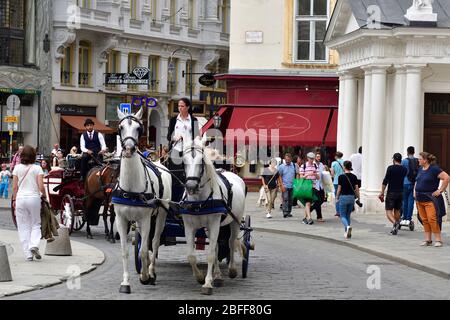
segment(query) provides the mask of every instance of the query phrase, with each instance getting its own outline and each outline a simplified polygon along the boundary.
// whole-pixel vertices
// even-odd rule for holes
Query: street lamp
[[[220,115],[216,114],[213,118],[214,127],[217,129],[219,129],[221,124],[222,119]]]

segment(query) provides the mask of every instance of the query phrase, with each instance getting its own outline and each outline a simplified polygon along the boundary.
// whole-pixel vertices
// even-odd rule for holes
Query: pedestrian
[[[41,197],[45,199],[46,195],[43,182],[43,171],[41,167],[35,164],[36,154],[34,147],[27,145],[23,149],[21,156],[21,163],[14,168],[13,175],[13,195],[12,200],[16,202],[15,209],[19,236],[25,256],[27,261],[32,261],[33,257],[37,259],[42,259],[39,250],[39,244],[41,237],[41,220],[40,216],[41,204]]]
[[[285,162],[278,167],[279,177],[278,176],[279,181],[278,182],[280,186],[282,193],[283,205],[282,203],[283,218],[292,217],[292,205],[293,203],[292,198],[293,184],[293,180],[298,177],[298,169],[296,164],[292,162],[292,157],[290,153],[286,153],[284,158]]]
[[[269,163],[269,167],[263,169],[261,177],[262,182],[267,201],[266,202],[266,218],[272,218],[271,214],[277,194],[278,182],[279,173],[276,167],[277,162],[276,159],[271,159]]]
[[[299,155],[294,155],[293,158],[293,163],[295,163],[297,168],[300,168],[302,163],[302,157]],[[294,198],[293,197],[293,202],[292,206],[295,207],[300,208],[300,205],[298,204],[299,200],[300,199]]]
[[[339,212],[341,221],[344,226],[345,231],[344,236],[347,239],[351,238],[352,235],[351,218],[350,219],[351,214],[354,210],[355,199],[360,197],[358,184],[357,177],[350,172],[353,170],[351,161],[346,161],[343,163],[344,173],[339,176],[338,181],[338,185],[336,197],[336,201],[339,206]]]
[[[311,208],[311,212],[315,210],[317,215],[317,222],[321,223],[325,222],[325,221],[322,216],[322,205],[324,201],[325,203],[326,197],[323,181],[323,174],[325,170],[325,166],[324,165],[321,161],[321,155],[320,151],[317,151],[315,155],[315,159],[314,163],[315,163],[318,171],[319,177],[320,178],[316,180],[316,188],[312,191],[317,193],[316,194],[317,199],[313,204]]]
[[[384,195],[387,186],[388,188],[385,203],[386,216],[393,226],[392,225],[391,235],[396,235],[400,227],[400,223],[401,209],[403,201],[403,184],[407,171],[405,167],[401,165],[402,159],[401,153],[395,153],[393,156],[393,165],[391,165],[387,168],[385,176],[382,183],[382,188],[379,197],[382,202],[384,202]]]
[[[339,176],[343,174],[344,173],[343,166],[342,167],[343,163],[342,156],[343,158],[343,153],[339,151],[337,151],[335,157],[335,161],[333,161],[330,170],[333,181],[335,193],[336,205],[336,212],[335,216],[339,217],[339,206],[337,202],[337,196],[338,182]]]
[[[7,165],[8,164],[4,163],[1,165],[2,169],[0,173],[0,197],[4,197],[6,199],[8,198],[9,180],[11,176],[11,172],[8,170],[7,169]]]
[[[403,208],[401,225],[407,225],[411,224],[414,207],[414,197],[413,192],[415,183],[419,168],[419,162],[418,158],[414,157],[415,149],[412,145],[407,148],[407,158],[402,160],[402,164],[407,170],[407,174],[404,179],[403,186]]]
[[[300,168],[299,173],[301,178],[312,181],[313,197],[317,199],[317,191],[318,193],[316,182],[320,177],[317,166],[315,162],[315,155],[312,151],[307,154],[307,160]],[[301,201],[305,206],[305,218],[301,221],[305,224],[311,225],[314,223],[311,214],[311,207],[314,199],[301,199]]]
[[[358,180],[358,184],[359,188],[361,188],[362,172],[362,147],[361,145],[358,149],[358,153],[353,154],[351,155],[349,160],[352,162],[352,166],[353,170],[352,173],[356,176]]]
[[[24,146],[20,145],[17,151],[12,158],[10,165],[10,170],[13,171],[16,165],[20,164],[21,162],[21,153],[23,149],[23,147]]]
[[[88,118],[84,121],[84,126],[86,130],[80,137],[80,148],[82,152],[80,174],[80,180],[84,181],[89,170],[89,160],[92,158],[97,158],[99,162],[102,161],[103,154],[107,149],[104,137],[100,132],[94,130],[94,126],[95,124],[92,119]]]
[[[445,207],[442,194],[446,189],[449,183],[450,179],[449,175],[436,164],[436,156],[426,152],[421,152],[419,158],[420,167],[418,171],[417,177],[414,189],[414,197],[416,201],[419,214],[419,217],[424,229],[425,240],[420,244],[423,246],[428,246],[432,245],[432,233],[434,234],[435,242],[434,247],[442,247],[443,244],[441,234],[441,228],[442,218],[445,214]]]

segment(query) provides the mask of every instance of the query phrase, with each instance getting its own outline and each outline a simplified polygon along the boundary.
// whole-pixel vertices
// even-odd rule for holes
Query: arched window
[[[24,49],[25,27],[25,11],[24,0],[0,0],[0,65],[7,65],[24,66]]]

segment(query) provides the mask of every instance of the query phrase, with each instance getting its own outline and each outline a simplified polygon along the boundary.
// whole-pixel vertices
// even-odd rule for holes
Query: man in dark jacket
[[[93,157],[95,157],[101,161],[102,155],[107,149],[103,135],[97,131],[94,130],[94,124],[93,120],[89,118],[85,120],[84,127],[86,128],[86,132],[83,133],[80,138],[80,148],[82,152],[81,165],[81,176],[80,180],[84,180],[89,170],[88,161]]]

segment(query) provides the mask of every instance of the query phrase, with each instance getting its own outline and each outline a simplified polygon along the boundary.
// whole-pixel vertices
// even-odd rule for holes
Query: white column
[[[345,86],[345,79],[346,73],[344,72],[340,72],[338,73],[339,77],[339,87],[338,118],[337,139],[337,151],[341,151],[342,149],[342,145],[343,141],[342,136],[343,136],[344,118]]]
[[[128,57],[129,53],[127,52],[121,51],[120,54],[120,69],[119,73],[128,73]],[[120,85],[120,91],[123,92],[127,92],[127,85]]]
[[[385,128],[386,94],[386,74],[387,66],[374,66],[372,70],[372,89],[371,96],[370,119],[370,126],[368,142],[369,142],[369,147],[365,149],[371,148],[370,149],[367,166],[369,166],[368,171],[368,177],[366,187],[366,194],[374,196],[381,190],[381,185],[385,171]]]
[[[403,144],[404,137],[403,136],[404,131],[405,101],[406,70],[403,66],[394,66],[396,70],[394,81],[394,88],[393,90],[394,94],[393,105],[391,106],[393,110],[393,125],[392,146],[394,152],[400,152],[406,158],[406,150]]]
[[[179,61],[178,70],[178,74],[177,79],[178,77],[178,82],[177,93],[182,96],[189,96],[189,92],[190,91],[186,92],[186,77],[190,76],[188,75],[182,76],[183,71],[186,71],[186,61],[188,60],[182,59],[180,57]]]
[[[140,54],[139,63],[138,67],[143,67],[148,68],[149,57],[148,54]],[[149,90],[147,85],[139,85],[138,88],[139,91],[143,91],[148,92]]]
[[[406,79],[405,102],[404,132],[403,151],[409,146],[414,146],[417,154],[423,149],[423,138],[424,116],[424,107],[422,103],[422,99],[423,95],[421,75],[424,65],[406,65]]]
[[[369,162],[371,149],[369,145],[370,129],[370,119],[371,101],[372,79],[372,70],[369,66],[369,68],[363,68],[364,72],[364,94],[363,117],[362,144],[362,189],[363,193],[367,188],[368,176],[370,161]]]
[[[165,93],[167,92],[168,72],[168,58],[166,57],[160,57],[159,62],[160,60],[159,69],[159,77],[158,92]]]
[[[343,134],[341,138],[343,139],[342,144],[342,149],[339,151],[342,151],[344,155],[344,159],[349,159],[350,156],[357,151],[356,141],[357,139],[357,101],[358,103],[357,94],[357,80],[354,74],[348,74],[346,77],[344,104],[344,111],[343,111],[345,119],[342,128]]]

